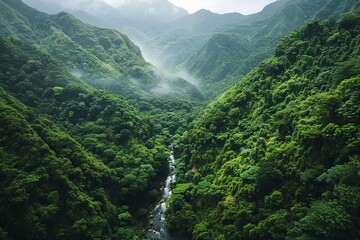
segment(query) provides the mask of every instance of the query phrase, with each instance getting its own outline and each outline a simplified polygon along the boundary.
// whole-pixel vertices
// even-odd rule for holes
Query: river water
[[[168,160],[169,164],[169,170],[170,168],[169,174],[165,182],[164,186],[161,187],[162,192],[162,196],[160,202],[158,202],[150,216],[150,222],[149,229],[147,235],[149,240],[152,239],[170,240],[179,239],[176,237],[172,237],[169,232],[166,226],[166,199],[170,197],[172,193],[171,186],[170,186],[172,182],[175,182],[175,158],[172,150]]]

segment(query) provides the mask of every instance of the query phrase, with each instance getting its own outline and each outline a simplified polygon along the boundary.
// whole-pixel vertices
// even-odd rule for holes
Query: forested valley
[[[203,10],[193,14],[182,11],[150,22],[145,14],[140,22],[129,21],[132,7],[126,8],[127,14],[115,20],[131,26],[119,28],[98,16],[85,15],[98,27],[83,22],[67,12],[51,14],[38,11],[19,0],[0,0],[0,239],[8,240],[27,239],[148,239],[149,216],[161,196],[163,183],[169,173],[169,156],[174,153],[176,182],[171,182],[172,196],[166,200],[166,225],[171,233],[181,232],[185,239],[207,240],[270,239],[304,240],[327,239],[360,239],[360,2],[356,0],[280,0],[266,7],[262,12],[247,16],[239,14],[215,14]],[[164,62],[156,66],[146,61],[139,47],[129,39],[139,42],[145,50],[152,49]],[[124,30],[130,37],[118,31],[102,27]],[[172,7],[167,0],[163,0],[165,7]],[[148,23],[141,28],[141,21]]]

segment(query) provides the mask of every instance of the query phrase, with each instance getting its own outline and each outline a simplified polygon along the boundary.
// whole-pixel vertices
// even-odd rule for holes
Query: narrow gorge
[[[168,159],[169,159],[169,174],[166,179],[164,184],[161,188],[162,194],[161,200],[157,203],[154,209],[149,217],[148,238],[151,239],[158,239],[169,240],[173,239],[170,234],[167,228],[166,223],[166,203],[172,193],[172,185],[176,182],[175,169],[175,159],[174,154],[172,150],[170,155]]]

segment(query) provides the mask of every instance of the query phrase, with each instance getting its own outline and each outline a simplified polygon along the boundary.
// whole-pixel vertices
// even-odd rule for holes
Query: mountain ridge
[[[38,45],[41,49],[65,62],[69,68],[83,73],[82,78],[88,82],[96,86],[111,89],[118,89],[118,93],[129,98],[138,98],[142,96],[153,96],[155,93],[148,90],[167,83],[170,87],[169,90],[165,95],[169,97],[183,97],[189,99],[202,99],[201,93],[191,84],[174,76],[161,77],[160,71],[144,60],[139,48],[134,44],[130,40],[126,35],[113,30],[109,30],[98,28],[92,26],[81,22],[71,15],[63,12],[55,15],[48,15],[37,11],[28,7],[19,0],[13,1],[6,0],[1,2],[3,11],[2,12],[3,19],[2,23],[4,27],[0,31],[4,34],[8,34],[28,42]],[[23,19],[19,22],[10,21],[9,19]],[[12,16],[4,17],[10,13]],[[25,35],[23,29],[27,30]]]
[[[247,57],[239,58],[233,66],[241,66],[239,67],[229,67],[227,76],[224,79],[223,76],[218,77],[217,68],[210,68],[205,71],[201,71],[201,64],[205,61],[221,63],[225,64],[227,60],[226,55],[211,53],[211,48],[206,48],[207,42],[205,42],[185,64],[185,69],[197,78],[202,79],[204,86],[199,88],[208,96],[214,97],[225,89],[230,85],[236,82],[239,77],[244,75],[273,53],[276,44],[284,34],[289,33],[294,29],[314,17],[321,16],[323,20],[331,16],[338,17],[341,13],[346,12],[355,7],[360,7],[359,2],[351,0],[342,1],[342,5],[335,4],[337,1],[320,0],[316,1],[295,1],[285,1],[281,2],[281,8],[266,20],[255,21],[248,25],[239,25],[233,28],[229,28],[223,31],[224,34],[231,33],[236,34],[241,38],[245,38],[251,42],[250,51]],[[232,51],[232,49],[237,49],[236,46],[222,44],[224,52],[232,53],[230,59],[237,59],[237,51]],[[211,58],[203,59],[202,56],[214,56]],[[212,41],[211,37],[206,41]]]
[[[141,1],[136,0],[130,1],[124,1],[120,6],[112,6],[103,1],[94,1],[90,0],[84,3],[85,7],[74,5],[70,3],[59,3],[55,1],[48,4],[42,1],[24,0],[24,2],[39,9],[39,10],[51,13],[57,13],[61,11],[71,12],[81,20],[87,20],[90,18],[82,18],[82,15],[77,13],[82,12],[96,19],[100,20],[100,22],[94,21],[92,23],[101,27],[114,28],[120,31],[123,31],[123,26],[134,26],[140,29],[144,29],[149,26],[160,23],[170,22],[188,14],[186,10],[176,6],[167,0]],[[140,10],[142,14],[138,14]],[[96,7],[92,5],[97,4]]]

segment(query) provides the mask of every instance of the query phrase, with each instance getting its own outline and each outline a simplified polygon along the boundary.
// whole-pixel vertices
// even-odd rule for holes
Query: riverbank
[[[168,230],[166,226],[166,200],[170,197],[172,193],[171,184],[176,181],[175,170],[175,160],[174,153],[172,150],[168,160],[169,164],[169,173],[164,184],[161,188],[162,192],[161,200],[157,203],[154,209],[149,217],[149,224],[147,232],[147,239],[153,239],[170,240],[172,239]]]

